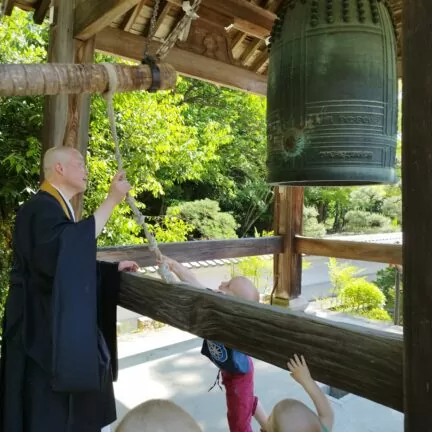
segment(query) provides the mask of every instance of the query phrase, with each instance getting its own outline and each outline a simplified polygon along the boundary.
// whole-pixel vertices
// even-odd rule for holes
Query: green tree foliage
[[[199,182],[192,182],[187,188],[183,188],[180,198],[187,201],[208,198],[219,202],[223,210],[232,212],[241,226],[238,233],[242,236],[247,233],[252,234],[254,224],[259,230],[268,229],[271,212],[269,205],[272,200],[272,190],[266,182],[266,125],[265,118],[266,102],[264,98],[216,86],[197,80],[181,80],[176,91],[183,94],[182,104],[186,106],[185,117],[186,123],[197,128],[201,140],[209,140],[208,124],[212,125],[211,136],[219,143],[216,151],[217,163],[206,164],[206,173]]]
[[[204,142],[200,142],[197,128],[187,125],[184,121],[185,107],[178,103],[183,97],[170,92],[161,92],[154,94],[133,92],[115,95],[116,121],[125,168],[129,180],[134,187],[133,193],[140,201],[146,201],[144,196],[162,197],[176,184],[180,185],[186,182],[198,180],[204,175],[206,165],[216,160],[215,151],[218,145],[216,137],[209,133],[210,138]],[[93,212],[107,193],[109,183],[117,168],[114,156],[114,145],[110,132],[105,103],[101,97],[97,96],[93,98],[90,128],[90,139],[87,159],[90,172],[90,191],[86,194],[85,207],[88,213]],[[129,209],[125,206],[116,209],[114,215],[108,223],[100,240],[105,244],[141,243],[143,240],[140,229],[132,219]],[[173,223],[173,214],[168,220],[154,227],[160,239],[183,238],[190,231],[185,224]],[[162,235],[162,227],[168,230],[172,228],[176,233]],[[143,203],[142,210],[144,214],[148,213]],[[183,234],[179,233],[180,228],[184,228]],[[149,218],[150,223],[154,220]]]
[[[383,201],[382,208],[382,214],[396,221],[397,224],[401,224],[402,218],[402,198],[399,194],[395,196],[390,196],[386,197]]]
[[[194,237],[202,239],[222,239],[237,238],[236,232],[237,224],[233,216],[229,213],[220,211],[219,203],[208,199],[182,203],[172,208],[168,209],[168,214],[175,212],[184,220],[195,228]]]
[[[339,297],[343,304],[343,309],[345,310],[357,312],[367,309],[378,309],[383,307],[385,303],[385,297],[378,287],[372,283],[367,281],[363,278],[353,278],[348,281],[339,293]]]
[[[386,297],[388,296],[391,289],[394,289],[395,285],[396,277],[396,272],[397,272],[396,268],[392,266],[389,266],[385,268],[378,271],[376,275],[376,280],[373,282],[379,287]]]
[[[355,266],[345,263],[341,264],[334,258],[329,258],[328,266],[329,270],[329,275],[332,285],[334,294],[339,294],[342,290],[348,283],[350,281],[362,272],[363,270]]]
[[[362,210],[370,212],[377,212],[381,211],[382,206],[385,195],[385,189],[381,186],[373,186],[367,187],[359,187],[352,190],[350,194],[350,202],[353,209],[358,210]]]
[[[324,222],[328,220],[332,221],[331,228],[330,226],[332,232],[340,232],[344,227],[346,212],[351,208],[350,195],[352,188],[348,187],[305,187],[305,206],[314,206],[318,211],[318,222]]]
[[[316,238],[323,237],[326,233],[326,229],[323,223],[319,223],[317,218],[318,212],[315,207],[304,207],[303,214],[303,235],[311,237],[318,237]]]
[[[346,213],[345,218],[346,222],[344,230],[348,232],[376,233],[381,232],[391,232],[398,228],[393,225],[391,219],[381,214],[379,214],[361,210],[352,210]]]
[[[330,257],[329,264],[329,275],[333,286],[333,290],[337,297],[338,303],[336,310],[372,319],[386,321],[390,321],[391,317],[384,308],[386,301],[386,297],[377,285],[367,281],[365,277],[357,277],[362,270],[352,265],[338,263],[336,259]]]
[[[0,179],[0,217],[7,219],[14,213],[17,203],[26,198],[37,186],[39,171],[40,149],[39,143],[41,138],[43,98],[38,97],[12,97],[0,99]],[[4,18],[0,27],[0,63],[21,63],[42,62],[46,60],[45,42],[46,32],[43,28],[34,24],[31,17],[23,13],[15,13],[13,18]]]
[[[9,274],[12,257],[11,251],[12,241],[12,230],[15,213],[19,203],[27,199],[37,187],[39,175],[40,148],[39,143],[41,135],[42,117],[42,98],[19,97],[21,98],[0,98],[0,269],[0,315],[3,310],[3,305],[9,282]],[[34,24],[31,17],[23,13],[14,13],[13,18],[4,17],[0,26],[0,63],[21,63],[42,62],[46,61],[46,52],[45,48],[46,30]]]
[[[374,282],[384,294],[386,299],[386,307],[390,313],[394,316],[396,304],[395,303],[396,281],[396,275],[397,269],[393,266],[389,266],[385,268],[378,271],[376,279]],[[402,314],[403,310],[402,301],[403,303],[403,289],[402,276],[401,274],[399,280],[400,298],[399,311],[401,322],[403,318]]]

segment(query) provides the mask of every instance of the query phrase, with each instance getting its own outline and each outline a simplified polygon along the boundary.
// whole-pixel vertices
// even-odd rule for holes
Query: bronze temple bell
[[[268,167],[270,183],[282,185],[353,185],[391,183],[396,181],[394,168],[397,138],[397,86],[395,30],[390,7],[386,1],[372,0],[286,0],[276,21],[271,35],[267,102]]]

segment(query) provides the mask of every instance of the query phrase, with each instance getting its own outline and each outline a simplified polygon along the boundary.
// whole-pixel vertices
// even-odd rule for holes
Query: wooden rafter
[[[261,39],[266,39],[270,35],[271,29],[254,24],[249,21],[242,19],[234,18],[233,25],[238,30],[243,32],[248,35]]]
[[[3,0],[2,6],[1,10],[3,15],[10,16],[12,12],[15,2],[14,0]]]
[[[282,4],[284,0],[280,1],[276,0],[265,0],[262,6],[263,8],[272,12],[276,12],[279,8],[281,4]]]
[[[267,82],[266,77],[254,73],[243,68],[232,65],[185,50],[174,47],[164,60],[174,66],[177,71],[181,74],[201,79],[226,86],[261,95],[266,95]],[[112,28],[106,28],[96,35],[96,49],[105,52],[118,55],[127,58],[141,61],[143,53],[145,41],[143,37]],[[151,52],[155,52],[161,44],[154,41],[150,44]]]
[[[267,49],[265,46],[264,51],[261,52],[255,60],[251,67],[252,70],[256,72],[258,72],[261,68],[268,60],[268,54]]]
[[[138,4],[139,0],[94,0],[90,1],[82,1],[77,6],[75,14],[75,28],[74,37],[83,40],[87,40],[112,23],[117,18]]]
[[[154,28],[154,32],[156,35],[156,33],[164,21],[166,16],[167,16],[172,8],[173,5],[167,1],[165,1],[162,8],[159,12]],[[151,29],[151,23],[149,19],[149,22],[146,28],[146,30],[144,34],[145,37],[148,37],[150,33]]]
[[[137,18],[140,14],[143,8],[150,0],[143,0],[133,8],[127,12],[120,27],[122,30],[126,31],[130,31],[130,30],[133,26]]]
[[[236,17],[236,18],[263,28],[269,31],[272,29],[273,23],[276,17],[274,13],[258,6],[246,0],[221,0],[217,1],[211,0],[204,0],[202,4],[210,9]]]
[[[51,2],[51,0],[40,0],[37,7],[36,7],[33,18],[35,23],[40,24],[43,22],[50,6]]]
[[[246,38],[247,36],[246,34],[240,31],[239,31],[236,37],[233,39],[231,47],[232,51],[236,50],[238,46],[240,46]]]
[[[240,59],[243,65],[246,65],[248,62],[253,56],[263,42],[261,39],[259,39],[255,38],[248,46],[241,56]]]
[[[209,9],[226,15],[232,17],[232,23],[234,27],[248,34],[262,39],[266,37],[270,34],[276,15],[274,12],[265,9],[246,0],[203,0],[202,6]],[[167,0],[171,3],[181,7],[182,3],[182,0]]]

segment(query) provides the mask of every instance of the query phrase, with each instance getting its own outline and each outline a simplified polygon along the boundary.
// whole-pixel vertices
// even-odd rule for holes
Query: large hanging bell
[[[390,8],[386,1],[374,0],[286,0],[276,21],[271,35],[268,80],[267,108],[268,164],[269,183],[283,185],[351,185],[391,183],[396,180],[394,171],[397,137],[397,83],[395,30]]]

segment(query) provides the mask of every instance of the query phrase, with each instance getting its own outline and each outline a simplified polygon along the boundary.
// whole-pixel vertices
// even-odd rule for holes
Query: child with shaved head
[[[264,432],[267,422],[267,416],[254,392],[254,368],[252,359],[245,354],[213,341],[204,340],[201,353],[207,357],[217,366],[222,377],[222,383],[226,390],[227,416],[230,432],[252,432],[251,421],[253,417],[257,420]],[[258,291],[251,281],[244,277],[235,277],[227,282],[222,282],[216,291],[228,295],[242,298],[246,300],[259,302],[259,295]],[[172,272],[182,281],[199,288],[206,288],[197,279],[193,272],[189,270],[176,261],[164,256],[161,260],[167,264]]]
[[[155,399],[144,402],[127,413],[116,429],[116,432],[201,432],[200,428],[196,422],[187,412],[171,401],[159,399]]]
[[[304,404],[299,401],[291,399],[285,399],[276,404],[270,416],[266,430],[268,432],[331,432],[333,427],[334,417],[333,411],[327,398],[312,378],[305,360],[302,355],[300,359],[296,354],[287,364],[292,376],[305,390],[312,400],[318,413],[316,414]]]

